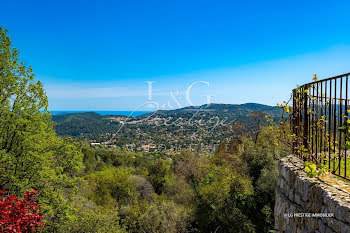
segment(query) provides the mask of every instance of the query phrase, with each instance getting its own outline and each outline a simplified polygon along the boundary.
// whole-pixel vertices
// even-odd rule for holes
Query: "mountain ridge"
[[[139,125],[146,126],[148,121],[152,125],[152,119],[160,118],[165,119],[169,118],[176,119],[180,118],[186,121],[195,120],[200,120],[209,121],[216,118],[225,119],[229,122],[238,121],[244,124],[249,124],[251,117],[251,113],[258,111],[276,120],[281,116],[282,110],[278,107],[255,103],[235,104],[221,104],[213,103],[213,104],[197,106],[189,106],[182,108],[171,110],[160,110],[134,117],[131,117],[119,115],[101,115],[95,112],[71,113],[63,115],[52,115],[52,121],[56,122],[55,129],[57,134],[63,136],[74,136],[89,135],[93,138],[99,135],[103,135],[112,134],[117,131],[120,126],[125,124],[128,125],[122,128],[129,127],[132,131],[134,126]],[[145,130],[149,130],[148,127],[144,127]],[[130,122],[134,124],[129,125]]]
[[[233,104],[232,104],[210,103],[212,104],[206,104],[199,106],[189,106],[177,109],[169,110],[158,110],[151,113],[145,114],[138,117],[143,117],[153,115],[151,116],[164,115],[175,114],[188,112],[191,111],[209,111],[217,113],[222,113],[226,114],[235,113],[237,114],[237,112],[240,111],[243,113],[238,115],[241,115],[245,113],[249,113],[255,111],[259,111],[267,113],[272,113],[272,115],[279,114],[283,111],[280,108],[276,106],[272,106],[256,103]]]

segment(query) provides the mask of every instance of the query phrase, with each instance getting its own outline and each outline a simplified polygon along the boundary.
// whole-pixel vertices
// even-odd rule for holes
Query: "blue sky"
[[[211,102],[236,104],[250,102],[255,102],[272,105],[287,99],[295,86],[310,81],[315,72],[320,78],[350,72],[350,18],[348,13],[350,3],[346,1],[204,1],[179,0],[175,1],[158,0],[138,1],[30,1],[3,0],[1,4],[0,25],[7,29],[15,47],[19,49],[22,60],[27,64],[31,64],[38,78],[44,83],[52,110],[154,110],[147,107],[147,102],[155,103],[161,108],[173,108],[204,104],[210,95]],[[152,81],[152,97],[148,96],[149,91],[147,81]],[[191,84],[190,101],[185,97]]]

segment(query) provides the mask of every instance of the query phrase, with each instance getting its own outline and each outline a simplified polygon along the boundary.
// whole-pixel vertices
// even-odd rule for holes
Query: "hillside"
[[[118,122],[112,122],[107,119],[106,116],[103,116],[94,112],[87,112],[83,113],[76,113],[60,115],[53,115],[52,118],[53,121],[56,122],[55,129],[56,133],[61,136],[71,136],[92,135],[97,135],[101,134],[110,133],[117,130]]]
[[[236,104],[216,104],[214,103],[209,105],[193,106],[172,110],[161,110],[148,114],[143,115],[142,117],[148,116],[153,115],[151,116],[170,115],[187,113],[200,112],[206,112],[212,114],[229,115],[239,117],[245,117],[250,113],[255,111],[259,111],[264,113],[272,117],[280,117],[282,112],[280,108],[275,106],[270,106],[256,103]]]
[[[120,147],[127,147],[127,145],[134,145],[139,151],[142,146],[150,144],[160,145],[169,148],[179,147],[186,148],[193,144],[202,144],[212,149],[225,138],[229,138],[238,133],[247,135],[252,134],[256,131],[256,127],[265,123],[264,114],[277,120],[281,115],[281,111],[278,107],[274,107],[255,103],[249,103],[240,105],[226,104],[218,104],[204,105],[196,107],[192,106],[174,110],[166,110],[158,111],[137,117],[130,117],[109,115],[103,116],[93,112],[67,114],[65,115],[55,115],[51,117],[56,123],[55,129],[57,134],[61,136],[72,136],[99,142],[107,142]],[[237,121],[240,125],[237,132]]]

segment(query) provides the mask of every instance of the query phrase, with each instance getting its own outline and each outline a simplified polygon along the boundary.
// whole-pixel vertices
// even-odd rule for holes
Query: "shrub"
[[[41,205],[36,203],[36,199],[38,195],[38,191],[33,190],[25,192],[23,199],[9,194],[5,195],[6,190],[0,190],[0,232],[15,232],[19,233],[24,232],[36,232],[39,227],[43,227],[42,219],[42,215],[38,209]]]

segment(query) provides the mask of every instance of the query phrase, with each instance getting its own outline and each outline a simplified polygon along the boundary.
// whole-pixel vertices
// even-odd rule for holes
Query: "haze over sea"
[[[93,112],[97,113],[101,115],[117,115],[128,116],[132,116],[134,117],[149,113],[151,112],[149,111],[50,111],[52,115],[61,115],[65,114],[80,113],[89,112]]]

